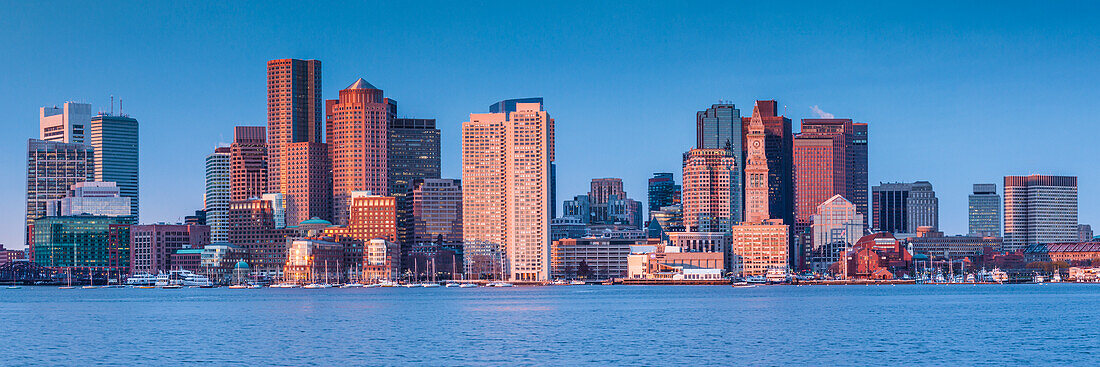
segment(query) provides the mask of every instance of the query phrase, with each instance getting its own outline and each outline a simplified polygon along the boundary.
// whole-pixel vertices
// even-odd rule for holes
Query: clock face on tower
[[[758,148],[760,146],[760,142],[758,141],[754,141],[753,143],[753,147],[756,148]]]

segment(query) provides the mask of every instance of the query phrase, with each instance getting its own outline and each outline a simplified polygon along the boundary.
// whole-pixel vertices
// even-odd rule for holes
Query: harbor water
[[[737,288],[726,286],[563,286],[497,288],[223,289],[59,289],[55,287],[0,288],[0,323],[4,332],[0,365],[376,365],[809,365],[1014,365],[1037,364],[1094,365],[1100,361],[1100,284],[1026,284],[1018,285],[780,286]]]

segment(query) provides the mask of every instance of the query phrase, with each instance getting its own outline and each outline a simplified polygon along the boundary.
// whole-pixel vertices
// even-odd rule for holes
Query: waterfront
[[[422,364],[431,365],[722,364],[776,365],[785,364],[1028,364],[1051,363],[1077,365],[1100,361],[1099,284],[1047,284],[1043,285],[864,286],[773,286],[737,289],[726,286],[578,286],[457,289],[256,289],[122,289],[60,290],[52,286],[0,290],[0,323],[4,324],[6,353],[0,354],[0,365],[131,365],[135,364],[366,365]]]

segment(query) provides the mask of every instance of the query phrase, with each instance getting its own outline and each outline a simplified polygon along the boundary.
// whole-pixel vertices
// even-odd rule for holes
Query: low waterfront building
[[[340,282],[341,267],[344,256],[344,248],[341,244],[321,238],[303,238],[289,240],[284,278],[286,282],[302,284],[318,282],[323,283],[336,283]]]
[[[202,225],[161,224],[133,225],[130,231],[130,274],[137,274],[141,273],[156,274],[169,271],[176,268],[172,262],[171,255],[182,249],[200,249],[210,243],[210,227]]]
[[[368,282],[391,281],[396,280],[400,273],[400,246],[396,243],[379,238],[375,238],[365,242],[363,253],[362,276],[363,280]]]
[[[17,250],[5,249],[3,244],[0,244],[0,266],[12,262],[26,260],[26,252],[23,250]]]
[[[203,250],[202,248],[188,248],[177,250],[170,255],[170,261],[173,267],[172,269],[178,269],[187,270],[197,274],[204,274],[201,265],[201,257]]]
[[[243,261],[247,264],[249,257],[248,251],[241,247],[226,243],[219,243],[207,245],[200,251],[200,273],[210,278],[210,280],[218,284],[233,284],[238,282],[237,276],[248,277],[250,274],[250,269],[247,271],[237,271],[238,263]]]
[[[887,280],[892,279],[913,270],[913,254],[903,246],[901,241],[897,240],[892,234],[885,232],[879,232],[861,237],[846,255],[847,261],[837,263],[842,268],[835,272],[845,273],[847,278],[862,279]]]
[[[630,253],[630,246],[648,242],[643,238],[626,239],[622,238],[588,237],[561,239],[553,242],[551,249],[551,277],[555,279],[573,279],[577,278],[594,279],[607,279],[624,277],[627,273],[627,258]]]
[[[281,277],[284,269],[287,257],[288,237],[298,236],[298,228],[275,228],[275,211],[272,201],[260,199],[248,199],[229,203],[229,216],[228,243],[245,248],[249,252],[251,269],[254,274],[275,278]]]
[[[30,229],[32,235],[33,261],[38,265],[58,270],[70,270],[78,272],[124,274],[129,271],[130,245],[130,218],[120,217],[77,215],[73,216],[44,217],[34,221]]]
[[[955,259],[970,258],[975,259],[988,250],[998,252],[1002,251],[1002,242],[1000,237],[954,236],[945,236],[943,232],[934,230],[930,227],[925,226],[918,229],[915,237],[910,237],[905,240],[910,246],[913,253],[926,255],[933,258],[942,257],[949,259]]]
[[[636,279],[684,279],[685,271],[698,276],[716,272],[720,274],[724,273],[726,266],[725,260],[726,254],[718,252],[682,252],[680,248],[675,246],[669,246],[659,243],[650,243],[646,245],[633,246],[632,251],[627,260],[627,278]],[[708,271],[702,271],[698,269],[711,269]]]
[[[1100,242],[1072,242],[1070,243],[1059,243],[1041,244],[1029,246],[1024,250],[1024,255],[1027,262],[1048,262],[1063,261],[1070,264],[1077,264],[1085,262],[1092,263],[1100,263]]]

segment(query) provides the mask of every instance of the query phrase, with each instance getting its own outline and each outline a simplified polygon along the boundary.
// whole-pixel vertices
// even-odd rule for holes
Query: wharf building
[[[902,243],[889,233],[880,232],[864,236],[856,242],[846,256],[846,260],[837,263],[830,269],[835,273],[843,274],[848,279],[859,279],[888,280],[913,272],[913,255]]]
[[[310,283],[322,283],[329,284],[342,282],[342,268],[346,271],[347,264],[343,264],[344,256],[344,246],[336,242],[321,238],[302,238],[288,240],[288,247],[284,273],[284,282],[303,284]]]
[[[500,263],[501,273],[511,280],[524,281],[544,281],[550,278],[550,222],[552,185],[550,181],[551,165],[554,160],[554,121],[543,107],[541,98],[502,101],[494,104],[497,113],[471,114],[469,121],[463,122],[463,231],[466,260],[484,261],[483,256],[495,257],[499,253],[504,261]],[[488,264],[489,269],[498,267],[494,261]]]
[[[130,231],[130,243],[129,274],[149,273],[154,275],[179,268],[172,261],[172,255],[183,249],[201,249],[210,243],[210,227],[202,225],[159,224],[133,225]]]
[[[973,193],[968,196],[968,213],[969,233],[971,236],[994,237],[1001,237],[1001,210],[1002,200],[1000,195],[998,195],[996,184],[973,184]]]
[[[322,102],[322,74],[321,62],[317,60],[279,59],[267,61],[267,151],[268,163],[267,172],[268,186],[262,193],[280,193],[287,199],[287,218],[291,225],[313,217],[327,218],[331,217],[331,168],[329,164],[329,146],[323,142],[324,106]]]
[[[1054,243],[1030,245],[1023,251],[1026,262],[1050,262],[1063,261],[1071,265],[1084,264],[1096,266],[1097,264],[1096,260],[1100,258],[1100,242],[1078,242]]]
[[[1004,176],[1004,246],[1006,251],[1022,250],[1031,245],[1049,243],[1069,243],[1077,240],[1078,206],[1077,177],[1066,176],[1029,175],[1031,176]]]
[[[349,224],[349,212],[353,192],[362,191],[369,191],[377,195],[385,195],[390,194],[388,172],[388,141],[387,131],[397,112],[397,102],[383,96],[383,91],[360,78],[339,93],[339,99],[326,101],[326,132],[332,171],[333,222],[340,225]]]

